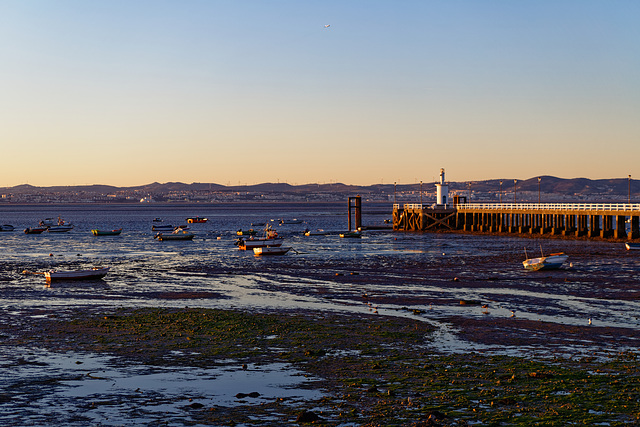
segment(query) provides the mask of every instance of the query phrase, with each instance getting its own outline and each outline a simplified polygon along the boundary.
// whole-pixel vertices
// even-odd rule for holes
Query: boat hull
[[[257,247],[253,248],[253,251],[256,256],[269,255],[283,255],[293,248],[290,247],[278,247],[268,246],[266,247]]]
[[[53,226],[47,228],[47,232],[52,233],[59,233],[68,232],[72,230],[73,228],[73,226]]]
[[[209,220],[207,218],[193,217],[191,218],[187,218],[187,222],[190,223],[205,223]]]
[[[40,234],[47,230],[47,228],[45,227],[35,227],[33,228],[29,227],[24,230],[25,234]]]
[[[184,241],[191,240],[194,238],[195,234],[191,233],[184,233],[178,234],[174,233],[170,234],[166,234],[158,233],[159,234],[155,236],[158,240],[163,241]]]
[[[625,243],[626,250],[640,250],[640,243],[632,243],[626,242],[628,243]]]
[[[282,245],[285,239],[282,238],[276,238],[272,239],[254,239],[244,240],[238,243],[239,250],[251,250],[255,248],[274,247],[278,247]]]
[[[96,236],[111,236],[120,235],[122,231],[122,229],[112,230],[99,230],[93,229],[95,230],[91,230],[93,235]]]
[[[95,268],[87,270],[79,270],[63,271],[53,270],[43,273],[48,284],[57,281],[80,280],[92,280],[101,279],[106,276],[110,269],[110,267],[106,267],[102,268]]]
[[[548,270],[557,269],[561,267],[568,258],[568,256],[563,254],[556,255],[552,255],[545,257],[534,258],[523,261],[523,265],[526,270],[533,271]]]

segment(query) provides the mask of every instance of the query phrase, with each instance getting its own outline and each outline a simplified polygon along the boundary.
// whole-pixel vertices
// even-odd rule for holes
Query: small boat
[[[39,225],[44,227],[61,226],[71,226],[71,223],[66,223],[68,222],[64,221],[59,215],[57,219],[53,218],[44,218],[46,219],[40,221]]]
[[[54,233],[58,233],[67,232],[73,229],[75,227],[71,224],[66,224],[62,225],[54,226],[47,227],[47,232]]]
[[[281,219],[279,222],[280,225],[295,224],[302,224],[303,222],[304,221],[300,220],[293,218],[295,219]]]
[[[640,250],[640,243],[636,243],[626,242],[625,244],[626,250]]]
[[[15,227],[11,225],[7,224],[3,224],[5,225],[0,225],[0,232],[9,232],[14,231]]]
[[[172,233],[168,234],[159,233],[154,237],[161,241],[190,240],[194,238],[195,234],[182,230],[178,229]]]
[[[111,267],[95,267],[91,269],[81,270],[51,270],[43,273],[48,284],[54,281],[73,280],[91,280],[104,278],[109,271]]]
[[[95,236],[111,236],[120,235],[122,231],[122,228],[118,229],[110,230],[101,230],[95,229],[91,230],[92,234]]]
[[[261,238],[255,238],[252,236],[248,239],[241,238],[237,240],[235,244],[239,247],[240,250],[248,250],[260,247],[265,247],[269,246],[274,247],[278,247],[282,245],[285,239],[278,237],[277,231],[273,230],[269,225],[265,229],[265,237]]]
[[[278,247],[270,246],[264,247],[253,247],[253,251],[256,256],[267,255],[283,255],[287,253],[287,252],[293,248],[289,247],[285,247],[277,246]]]
[[[187,222],[190,223],[205,223],[209,220],[207,218],[193,217],[189,217],[191,218],[187,218]]]
[[[317,236],[328,235],[329,233],[322,229],[318,229],[314,231],[308,230],[307,228],[304,233],[305,236]]]
[[[153,219],[153,222],[163,222],[163,220],[161,218],[157,217]]]
[[[241,229],[237,231],[236,234],[240,236],[253,236],[257,235],[257,231],[253,230],[254,229],[244,230]]]
[[[172,231],[176,228],[172,225],[153,225],[152,227],[152,231]]]
[[[25,234],[40,234],[47,230],[47,227],[29,227],[24,230]]]
[[[350,231],[342,233],[341,233],[338,235],[342,238],[360,238],[362,235],[363,234],[359,231]]]
[[[528,270],[533,271],[556,269],[560,268],[563,264],[568,258],[568,255],[561,252],[559,253],[554,253],[547,256],[541,255],[541,257],[535,258],[526,259],[523,263],[524,268]],[[525,257],[526,255],[526,249],[525,251]]]

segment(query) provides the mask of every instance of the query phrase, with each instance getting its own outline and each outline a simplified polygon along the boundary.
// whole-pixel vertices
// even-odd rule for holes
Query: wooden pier
[[[393,229],[399,231],[432,231],[440,229],[459,230],[471,232],[494,232],[518,234],[545,234],[578,237],[631,240],[640,238],[640,204],[583,204],[569,203],[547,204],[523,203],[519,204],[497,203],[486,204],[476,203],[464,203],[449,206],[445,205],[425,206],[418,204],[393,204]],[[630,226],[627,232],[627,221]]]

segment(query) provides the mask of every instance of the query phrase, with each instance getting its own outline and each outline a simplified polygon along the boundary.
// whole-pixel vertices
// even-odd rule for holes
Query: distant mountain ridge
[[[91,185],[39,187],[26,184],[10,187],[0,187],[0,193],[21,194],[54,193],[58,194],[73,193],[98,194],[115,194],[119,192],[130,192],[156,194],[175,192],[242,192],[295,194],[324,193],[354,195],[359,193],[368,194],[392,194],[396,192],[420,191],[420,184],[377,184],[364,186],[339,183],[294,185],[286,183],[267,183],[229,186],[213,183],[190,183],[173,182],[161,183],[155,182],[147,185],[127,187],[119,187],[99,184]],[[577,178],[567,179],[550,176],[541,176],[540,181],[535,177],[515,182],[516,192],[535,192],[571,195],[586,195],[599,194],[619,197],[640,192],[640,183],[626,178],[604,179],[593,180],[586,178]],[[491,179],[491,180],[448,182],[449,190],[465,193],[471,191],[475,193],[512,193],[514,189],[514,179]],[[421,185],[424,192],[433,192],[435,183],[426,182]]]

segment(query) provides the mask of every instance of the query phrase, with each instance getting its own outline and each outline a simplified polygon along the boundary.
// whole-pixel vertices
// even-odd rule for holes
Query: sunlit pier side
[[[461,230],[471,232],[494,232],[520,234],[546,234],[579,237],[614,239],[640,239],[640,204],[613,204],[567,203],[547,204],[525,203],[520,204],[504,203],[483,204],[479,203],[458,203],[449,207],[445,205],[425,206],[421,204],[393,204],[393,229],[400,231],[429,231],[439,229]],[[627,220],[630,224],[630,229],[627,233]]]
[[[444,180],[444,169],[441,169],[440,182],[436,183],[437,189],[437,203],[432,205],[414,204],[393,204],[393,229],[397,231],[414,231],[459,230],[470,232],[552,235],[609,239],[640,239],[640,204],[622,203],[613,204],[595,203],[467,203],[466,198],[454,196],[452,205],[447,204],[447,190]]]

